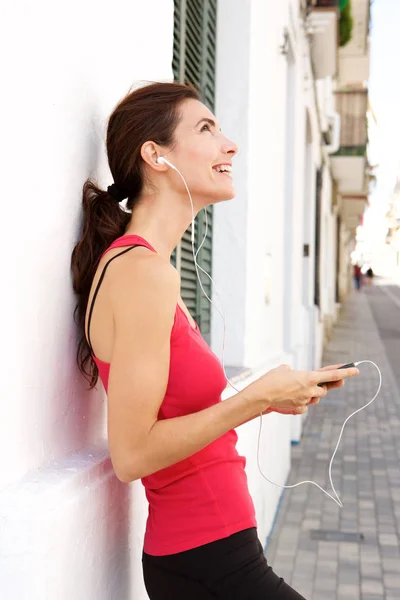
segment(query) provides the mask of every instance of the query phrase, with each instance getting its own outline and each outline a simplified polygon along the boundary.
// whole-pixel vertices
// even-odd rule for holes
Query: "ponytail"
[[[77,354],[78,368],[90,383],[90,390],[96,385],[98,377],[98,369],[91,356],[91,350],[86,340],[84,331],[85,317],[91,285],[101,256],[114,240],[123,235],[129,226],[131,215],[141,196],[144,184],[143,160],[141,156],[141,147],[147,140],[153,140],[162,146],[168,147],[173,144],[175,130],[181,118],[179,109],[182,102],[189,99],[200,100],[199,94],[193,86],[174,83],[160,83],[156,82],[139,88],[128,94],[116,107],[109,118],[106,143],[108,162],[113,179],[115,183],[105,191],[100,190],[92,181],[88,180],[83,187],[83,224],[81,236],[72,253],[71,264],[73,279],[73,288],[78,297],[78,302],[74,312],[74,317],[79,329],[80,336]],[[123,210],[117,201],[128,196],[126,204],[127,212]]]
[[[83,188],[83,196],[82,200],[83,214],[82,231],[79,242],[75,245],[71,259],[71,266],[73,282],[73,290],[78,297],[78,301],[74,311],[74,319],[80,334],[77,352],[77,360],[79,369],[89,382],[91,390],[96,384],[98,377],[98,369],[91,356],[91,351],[85,336],[85,315],[92,283],[98,264],[103,253],[111,244],[114,240],[123,235],[129,223],[131,215],[123,210],[115,199],[109,193],[98,188],[94,182],[87,180]]]

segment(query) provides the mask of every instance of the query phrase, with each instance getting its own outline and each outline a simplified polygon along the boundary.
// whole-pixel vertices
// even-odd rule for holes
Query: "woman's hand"
[[[271,407],[262,413],[264,414],[268,414],[272,412],[276,412],[280,414],[289,415],[304,414],[307,410],[308,406],[320,403],[320,397],[312,397],[305,408],[305,410],[299,411],[300,410],[278,407]],[[337,388],[343,387],[344,383],[344,378],[339,380],[328,383],[324,386],[327,391]],[[326,366],[319,369],[315,372],[333,371],[332,370],[338,369],[346,363],[341,363],[341,364]]]
[[[259,413],[264,412],[270,409],[282,411],[286,414],[305,414],[310,403],[317,403],[319,399],[325,396],[330,388],[343,386],[342,380],[359,374],[358,368],[354,367],[339,370],[338,366],[333,367],[324,367],[316,371],[307,371],[293,370],[286,364],[271,370],[245,388],[249,399],[257,404]],[[325,385],[320,386],[321,382]]]

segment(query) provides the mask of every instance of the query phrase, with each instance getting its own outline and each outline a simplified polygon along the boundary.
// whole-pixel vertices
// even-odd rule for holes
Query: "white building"
[[[199,80],[206,103],[213,104],[221,127],[241,147],[233,168],[238,198],[210,211],[212,231],[201,260],[211,271],[224,305],[227,322],[226,364],[238,385],[245,385],[265,371],[285,361],[295,368],[320,367],[324,334],[335,319],[337,300],[337,200],[333,191],[331,155],[340,145],[331,81],[337,70],[337,9],[299,0],[206,0],[200,13],[190,0],[115,1],[112,7],[91,0],[62,6],[45,0],[33,9],[30,3],[9,4],[5,10],[5,29],[1,41],[8,84],[2,94],[4,157],[3,194],[6,217],[3,235],[10,293],[4,295],[3,396],[0,484],[0,595],[8,600],[145,600],[140,561],[147,506],[141,483],[123,485],[114,476],[107,453],[105,422],[106,405],[102,388],[89,394],[75,364],[76,334],[72,316],[74,304],[69,268],[71,252],[78,235],[82,183],[94,173],[105,187],[110,181],[104,150],[105,120],[115,104],[137,80],[167,80],[176,77]],[[291,442],[300,442],[302,418],[271,414],[264,419],[259,461],[267,478],[284,485],[290,469]],[[260,539],[266,544],[282,490],[264,481],[256,466],[258,419],[239,428],[239,451],[246,455],[249,484],[256,506]],[[182,294],[219,357],[222,349],[222,322],[197,291],[191,295],[189,288]],[[174,257],[185,281],[194,281],[185,239]]]
[[[397,281],[400,277],[400,176],[399,174],[391,197],[388,203],[388,210],[386,215],[387,233],[385,241],[388,271]]]
[[[370,58],[370,41],[369,37],[370,19],[370,0],[351,0],[351,4],[354,24],[351,40],[339,51],[338,70],[335,85],[335,99],[336,109],[341,117],[340,147],[332,158],[332,173],[337,183],[337,210],[339,230],[338,234],[340,251],[338,258],[337,282],[338,288],[338,299],[341,303],[351,288],[351,269],[350,256],[355,247],[356,231],[363,221],[363,216],[368,204],[369,188],[368,139],[367,114],[369,110],[368,85]]]
[[[269,3],[254,0],[250,3],[230,2],[229,19],[221,19],[218,29],[217,93],[216,112],[224,130],[237,135],[241,151],[235,160],[236,201],[215,207],[214,223],[213,272],[227,315],[226,363],[232,367],[252,369],[259,374],[285,361],[295,368],[311,368],[321,365],[324,320],[333,321],[335,314],[335,258],[334,216],[331,211],[332,191],[328,150],[322,140],[322,120],[327,129],[334,118],[330,77],[335,72],[337,45],[337,12],[315,8],[307,18],[297,2]],[[277,483],[284,484],[290,468],[290,443],[300,441],[302,417],[283,417],[276,414],[264,419],[260,458],[262,469],[266,476]],[[248,476],[258,511],[260,536],[263,541],[269,533],[281,492],[263,479],[256,466],[257,437],[259,422],[256,420],[240,428],[240,450],[248,456]],[[216,312],[213,316],[212,345],[217,354],[222,346],[222,326],[220,317]],[[313,24],[318,30],[310,41],[306,34]],[[314,82],[313,70],[318,66],[322,80]],[[316,235],[316,219],[320,227]]]

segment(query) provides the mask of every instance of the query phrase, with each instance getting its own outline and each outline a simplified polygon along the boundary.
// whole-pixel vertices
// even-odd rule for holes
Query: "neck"
[[[169,198],[163,198],[156,196],[147,195],[142,197],[135,207],[129,224],[124,235],[137,235],[143,238],[150,243],[159,255],[170,261],[172,252],[177,246],[192,220],[192,214],[190,202],[172,203]]]

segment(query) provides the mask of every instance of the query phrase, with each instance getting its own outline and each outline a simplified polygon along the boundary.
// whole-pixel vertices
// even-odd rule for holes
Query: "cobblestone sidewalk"
[[[383,384],[381,393],[372,405],[352,418],[347,425],[332,470],[334,484],[344,505],[342,509],[314,486],[307,484],[284,492],[279,513],[266,550],[267,559],[276,572],[309,600],[400,600],[400,537],[400,395],[366,295],[353,293],[344,305],[332,338],[324,355],[324,365],[370,359],[377,363],[383,374]],[[377,391],[378,373],[373,365],[363,363],[360,367],[360,376],[347,382],[342,389],[333,391],[317,407],[310,407],[301,443],[293,448],[291,473],[287,483],[292,484],[302,480],[312,479],[329,491],[328,465],[337,441],[343,421],[349,414],[369,401]],[[393,318],[400,322],[400,309],[393,304]],[[325,532],[330,532],[327,539],[319,539]]]

